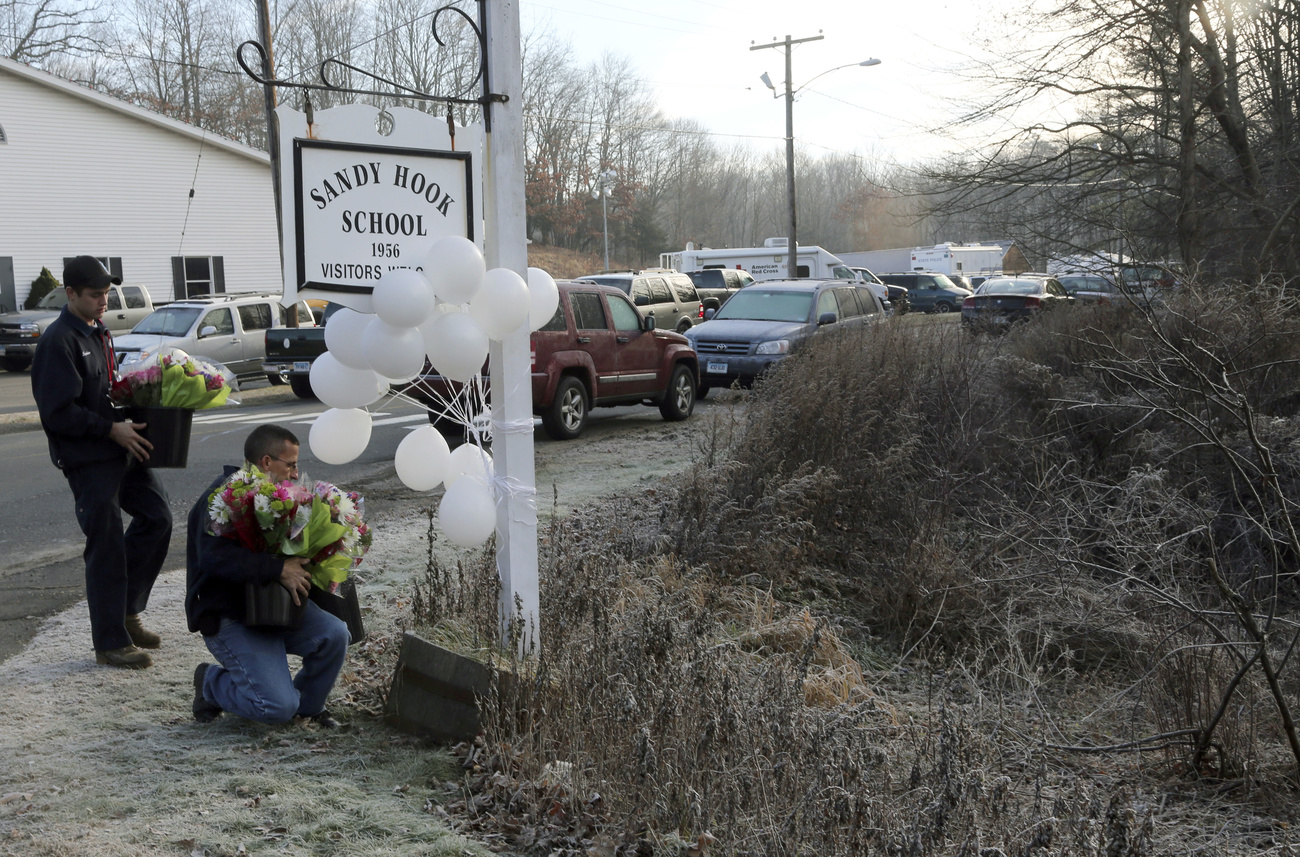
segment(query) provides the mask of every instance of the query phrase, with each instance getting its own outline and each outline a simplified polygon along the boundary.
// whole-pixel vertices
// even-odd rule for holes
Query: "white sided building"
[[[60,280],[65,259],[85,253],[99,257],[126,282],[145,286],[156,303],[221,292],[281,292],[282,282],[276,220],[268,155],[257,150],[0,57],[0,266],[0,304],[11,310],[20,306],[44,266]]]

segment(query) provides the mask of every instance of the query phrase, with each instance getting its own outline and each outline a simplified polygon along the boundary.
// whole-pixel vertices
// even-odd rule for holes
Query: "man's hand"
[[[134,457],[140,461],[148,460],[150,456],[148,450],[153,450],[153,444],[138,433],[138,430],[145,428],[147,423],[113,422],[109,434],[110,439],[127,449]]]
[[[302,600],[308,596],[311,583],[310,573],[304,567],[305,559],[300,557],[291,557],[284,561],[279,581],[290,593],[295,605],[303,604]]]

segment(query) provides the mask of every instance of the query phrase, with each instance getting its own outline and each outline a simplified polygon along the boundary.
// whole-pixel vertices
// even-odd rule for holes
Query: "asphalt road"
[[[84,599],[83,538],[73,516],[72,496],[61,473],[51,463],[45,438],[35,418],[28,373],[0,373],[0,554],[6,558],[0,565],[0,662],[18,651],[34,636],[44,619]],[[243,440],[254,425],[270,421],[289,427],[302,441],[300,457],[306,476],[329,480],[365,495],[367,517],[377,521],[387,514],[428,506],[431,495],[410,491],[396,479],[392,461],[396,448],[408,431],[428,422],[424,410],[398,400],[371,406],[374,433],[360,458],[342,467],[323,464],[311,454],[308,438],[311,423],[326,408],[316,400],[298,400],[287,387],[271,387],[261,380],[245,386],[243,404],[196,413],[187,468],[157,471],[171,498],[175,527],[165,570],[184,566],[185,519],[192,504],[226,464],[240,464]],[[566,479],[565,503],[606,485],[601,476],[657,472],[686,463],[701,413],[715,406],[712,399],[696,403],[696,416],[686,423],[665,423],[656,408],[637,405],[595,409],[581,438],[564,442],[550,441],[540,429],[534,431],[538,487]]]

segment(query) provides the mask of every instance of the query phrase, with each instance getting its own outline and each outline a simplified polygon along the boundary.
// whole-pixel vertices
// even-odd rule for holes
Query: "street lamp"
[[[612,169],[608,169],[597,175],[597,183],[592,192],[592,198],[602,200],[602,214],[604,241],[604,270],[610,270],[607,216],[607,198],[612,194],[616,172]]]
[[[785,58],[786,142],[787,177],[788,232],[787,245],[788,257],[787,276],[793,279],[797,274],[797,222],[794,165],[793,98],[796,93],[820,77],[833,71],[853,66],[872,66],[881,64],[881,59],[873,58],[832,68],[818,74],[797,89],[792,87],[792,45],[819,40],[825,38],[820,35],[794,40],[788,34],[783,40],[761,45],[751,45],[750,50],[784,47]],[[765,85],[774,92],[774,98],[780,97],[768,74],[764,72],[760,78]]]

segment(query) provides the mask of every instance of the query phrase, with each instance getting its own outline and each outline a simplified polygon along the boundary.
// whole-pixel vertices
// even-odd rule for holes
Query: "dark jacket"
[[[111,336],[100,320],[91,326],[76,316],[65,306],[60,315],[42,334],[34,356],[31,371],[33,394],[55,467],[66,469],[128,456],[126,449],[109,438],[110,427],[117,417],[108,395],[112,376],[109,364],[112,347]]]
[[[242,622],[244,618],[244,589],[247,582],[262,584],[278,581],[282,572],[284,559],[274,554],[255,552],[226,537],[212,535],[209,531],[209,498],[238,468],[227,465],[222,476],[218,477],[201,495],[188,516],[186,561],[187,567],[187,588],[185,606],[189,630],[209,635],[216,633],[223,617]]]

